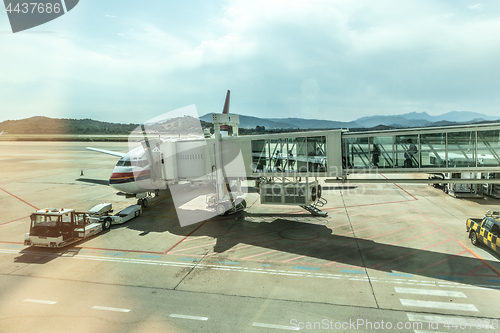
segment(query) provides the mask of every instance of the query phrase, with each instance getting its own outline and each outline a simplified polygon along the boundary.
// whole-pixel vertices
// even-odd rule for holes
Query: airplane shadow
[[[78,178],[74,180],[76,181],[83,182],[91,184],[107,186],[109,186],[109,181],[107,180],[97,179],[79,178]]]

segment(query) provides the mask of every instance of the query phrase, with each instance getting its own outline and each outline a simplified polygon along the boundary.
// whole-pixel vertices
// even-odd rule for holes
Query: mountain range
[[[327,120],[295,118],[261,118],[250,116],[240,115],[240,128],[248,130],[247,134],[252,134],[251,129],[255,130],[257,126],[263,127],[267,130],[286,130],[284,131],[345,128],[363,130],[377,130],[395,128],[440,126],[477,123],[484,122],[500,121],[500,117],[493,117],[479,113],[464,111],[453,111],[437,116],[432,116],[424,112],[413,112],[399,115],[362,117],[350,122],[343,122]],[[128,134],[138,126],[137,124],[121,124],[97,121],[90,119],[59,119],[36,116],[30,118],[18,120],[8,120],[0,123],[0,130],[12,134]],[[175,134],[181,132],[192,133],[194,127],[199,132],[199,122],[194,118],[186,116],[172,119],[160,124],[146,125],[148,129],[161,133],[166,132]],[[202,128],[211,127],[212,113],[200,117]]]
[[[382,116],[378,115],[366,117],[362,117],[350,122],[346,122],[315,119],[291,118],[261,118],[243,115],[239,115],[241,128],[254,128],[257,126],[263,126],[267,129],[315,129],[338,128],[370,128],[381,125],[395,128],[416,127],[441,126],[446,125],[476,123],[484,121],[489,121],[500,120],[500,117],[496,117],[474,112],[466,111],[453,111],[437,116],[432,116],[425,112],[412,112],[399,115],[394,115]],[[211,122],[212,116],[212,112],[201,117],[200,120]]]

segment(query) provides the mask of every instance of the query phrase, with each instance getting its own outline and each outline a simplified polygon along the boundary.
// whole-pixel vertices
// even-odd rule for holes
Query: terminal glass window
[[[295,138],[289,138],[287,141],[287,161],[286,168],[289,172],[296,171],[297,167],[297,143]]]
[[[489,130],[487,131],[477,131],[477,139],[478,167],[496,167],[500,166],[500,130]]]
[[[269,167],[271,172],[279,172],[283,171],[284,163],[287,158],[286,154],[287,144],[286,139],[279,138],[281,139],[273,139],[269,140],[270,144],[269,143],[270,155],[270,163]]]
[[[475,131],[465,131],[463,132],[452,132],[447,134],[448,150],[448,167],[476,167],[475,154],[476,144],[475,146],[476,138]]]
[[[372,148],[370,153],[372,161],[372,166],[380,168],[394,168],[393,157],[393,136],[376,136],[371,138]]]
[[[412,168],[419,168],[419,152],[418,145],[419,147],[418,139],[418,135],[407,135],[403,136],[395,136],[395,155],[395,167]]]
[[[346,139],[345,146],[347,153],[346,157],[348,161],[346,161],[348,168],[368,168],[370,164],[371,157],[370,156],[370,145],[368,137],[362,137],[356,138],[350,137]]]
[[[421,161],[421,165],[423,168],[430,167],[446,167],[446,133],[429,133],[427,134],[421,134],[420,137]]]
[[[307,153],[306,138],[304,137],[294,138],[296,153],[296,170],[299,172],[307,172]]]
[[[268,146],[265,140],[251,140],[252,152],[252,160],[253,172],[266,172],[269,164]]]
[[[308,170],[311,172],[326,172],[327,170],[326,142],[326,136],[319,136],[317,137],[307,137],[307,150]]]

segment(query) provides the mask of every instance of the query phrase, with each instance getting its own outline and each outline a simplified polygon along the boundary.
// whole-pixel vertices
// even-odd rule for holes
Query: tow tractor
[[[57,208],[50,208],[34,211],[31,216],[30,232],[25,235],[24,245],[60,248],[76,242],[90,237],[110,228],[112,224],[116,224],[123,223],[139,215],[142,211],[140,206],[136,205],[129,206],[115,215],[109,215],[112,210],[112,204],[101,204],[94,207],[88,212],[77,212],[73,209]]]

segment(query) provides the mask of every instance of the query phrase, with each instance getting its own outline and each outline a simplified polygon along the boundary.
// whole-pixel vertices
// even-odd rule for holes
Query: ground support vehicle
[[[31,215],[31,219],[30,232],[25,235],[24,245],[30,245],[44,247],[53,247],[57,248],[62,247],[92,236],[104,230],[102,222],[94,222],[90,219],[90,215],[85,212],[77,212],[73,209],[55,208],[49,208],[35,211]]]
[[[24,245],[60,248],[95,235],[105,230],[109,229],[112,224],[121,224],[139,215],[142,211],[140,205],[133,205],[126,208],[115,215],[109,215],[112,210],[112,204],[101,204],[94,207],[88,212],[77,212],[73,209],[57,208],[50,208],[34,211],[31,216],[30,232],[25,235]]]
[[[124,223],[130,220],[135,217],[137,217],[142,213],[142,209],[141,205],[131,205],[122,210],[116,214],[114,215],[103,215],[99,217],[99,221],[106,225],[111,224],[111,225]]]
[[[470,239],[472,244],[478,246],[482,243],[484,244],[498,253],[500,253],[500,213],[488,211],[485,217],[481,219],[477,218],[471,218],[467,219],[466,224],[466,230],[469,234]]]

